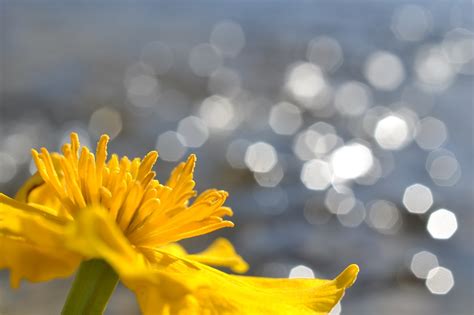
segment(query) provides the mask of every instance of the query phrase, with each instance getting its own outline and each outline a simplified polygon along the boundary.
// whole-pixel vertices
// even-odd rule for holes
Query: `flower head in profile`
[[[32,153],[38,172],[25,183],[13,199],[0,193],[0,268],[10,268],[12,286],[17,287],[23,278],[32,281],[43,281],[71,275],[83,262],[99,260],[110,266],[124,284],[135,293],[143,313],[150,314],[327,314],[341,298],[346,288],[354,283],[359,267],[351,265],[333,280],[307,279],[272,279],[229,275],[210,266],[226,267],[237,273],[244,273],[248,268],[247,263],[237,254],[229,241],[219,238],[201,253],[190,254],[176,242],[234,225],[225,218],[232,215],[232,210],[224,205],[228,194],[224,191],[211,189],[196,195],[193,175],[196,158],[193,154],[174,169],[167,183],[160,183],[155,177],[153,167],[159,155],[154,150],[142,158],[130,159],[107,154],[108,136],[104,135],[99,140],[95,155],[86,147],[81,147],[77,134],[71,133],[71,142],[62,146],[62,154],[49,152],[44,148]]]

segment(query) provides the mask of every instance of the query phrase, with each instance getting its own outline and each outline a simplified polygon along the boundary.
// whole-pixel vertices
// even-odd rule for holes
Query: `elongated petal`
[[[38,282],[47,281],[58,278],[64,278],[69,276],[77,269],[79,262],[78,256],[61,250],[48,248],[31,244],[22,239],[17,239],[0,235],[0,269],[7,268],[10,270],[10,283],[13,288],[19,287],[21,279],[26,279],[33,282]]]
[[[135,283],[129,280],[127,284],[136,294],[144,314],[307,314],[327,314],[342,297],[346,288],[350,287],[354,282],[358,272],[358,266],[351,265],[333,280],[309,279],[270,279],[229,275],[199,263],[174,257],[167,253],[163,253],[163,262],[154,275],[150,274],[150,279],[159,278],[166,274],[168,286],[155,285],[159,280],[150,281],[148,286],[142,281]],[[186,287],[181,296],[174,295],[170,297],[167,291],[175,286],[179,286],[184,283]]]
[[[228,267],[233,271],[239,273],[245,273],[248,269],[248,265],[242,257],[238,255],[233,246],[226,238],[218,238],[207,248],[203,251],[195,254],[189,254],[181,245],[174,243],[159,249],[175,256],[181,257],[199,262],[210,266],[223,267]]]
[[[359,268],[354,265],[350,266],[333,280],[307,279],[267,279],[229,275],[193,260],[178,257],[164,251],[154,250],[152,260],[148,255],[144,255],[130,244],[116,224],[101,208],[90,208],[80,213],[66,235],[66,244],[86,257],[104,259],[114,268],[126,286],[136,293],[142,311],[146,314],[291,314],[327,314],[343,295],[345,289],[354,283]],[[215,249],[208,251],[214,253]]]
[[[0,269],[7,268],[11,270],[11,287],[18,287],[22,278],[35,282],[40,281],[45,281],[60,277],[66,277],[73,273],[80,261],[80,256],[68,251],[62,246],[63,228],[67,222],[57,218],[49,213],[54,210],[44,211],[13,200],[0,193]]]

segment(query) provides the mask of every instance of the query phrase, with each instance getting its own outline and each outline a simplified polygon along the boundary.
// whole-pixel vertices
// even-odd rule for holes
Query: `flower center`
[[[37,193],[53,194],[60,203],[58,215],[73,218],[77,212],[90,206],[101,206],[109,212],[110,216],[133,244],[143,246],[164,244],[186,238],[208,233],[224,227],[232,227],[233,223],[222,219],[223,216],[232,215],[231,209],[223,206],[228,193],[212,189],[204,192],[194,200],[192,205],[188,207],[189,199],[195,196],[193,174],[196,157],[191,154],[186,162],[181,162],[171,175],[166,185],[162,185],[155,177],[155,173],[152,169],[158,157],[158,152],[150,151],[143,159],[137,158],[131,160],[126,157],[120,158],[114,153],[107,162],[107,145],[110,137],[103,135],[98,142],[95,155],[86,147],[81,148],[77,133],[71,133],[71,142],[63,145],[62,150],[63,154],[51,153],[43,147],[39,152],[32,150],[32,154],[39,173],[49,189]]]
[[[50,186],[68,214],[74,217],[75,212],[90,205],[100,205],[107,209],[112,217],[123,231],[130,232],[139,226],[153,210],[160,206],[160,200],[158,196],[163,194],[168,188],[157,181],[152,168],[158,157],[158,153],[154,151],[149,152],[143,159],[137,158],[130,160],[126,157],[120,159],[114,154],[107,163],[107,145],[109,138],[106,134],[102,136],[97,145],[96,156],[86,147],[81,148],[77,134],[71,133],[71,143],[64,144],[62,148],[63,155],[57,154],[51,154],[43,147],[40,154],[36,150],[32,150],[34,161],[43,180]]]

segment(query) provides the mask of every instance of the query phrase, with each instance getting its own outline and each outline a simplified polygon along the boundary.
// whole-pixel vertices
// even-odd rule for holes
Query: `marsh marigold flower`
[[[14,199],[0,193],[0,268],[10,268],[12,286],[17,287],[23,278],[34,282],[69,276],[76,271],[81,263],[99,261],[112,268],[124,284],[135,293],[144,314],[327,314],[341,298],[346,288],[352,285],[358,272],[358,266],[351,265],[333,280],[307,279],[276,279],[229,275],[210,266],[226,267],[237,273],[244,273],[249,267],[226,239],[218,239],[201,253],[191,254],[175,242],[234,225],[224,218],[232,215],[232,210],[224,205],[227,195],[226,191],[210,189],[195,197],[193,174],[196,157],[192,155],[174,169],[166,185],[158,181],[152,168],[159,155],[154,150],[141,159],[120,158],[115,154],[108,158],[107,153],[108,136],[104,135],[99,140],[95,155],[86,147],[81,148],[77,134],[71,133],[71,142],[62,146],[62,154],[49,152],[44,148],[32,153],[38,172],[25,183]]]

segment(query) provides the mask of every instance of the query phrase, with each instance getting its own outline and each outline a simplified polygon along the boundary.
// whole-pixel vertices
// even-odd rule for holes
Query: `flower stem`
[[[96,259],[86,261],[82,262],[80,266],[68,295],[67,299],[63,307],[62,314],[67,315],[92,314],[90,315],[103,314],[109,299],[113,292],[118,282],[118,276],[112,268],[107,263],[102,260]]]

